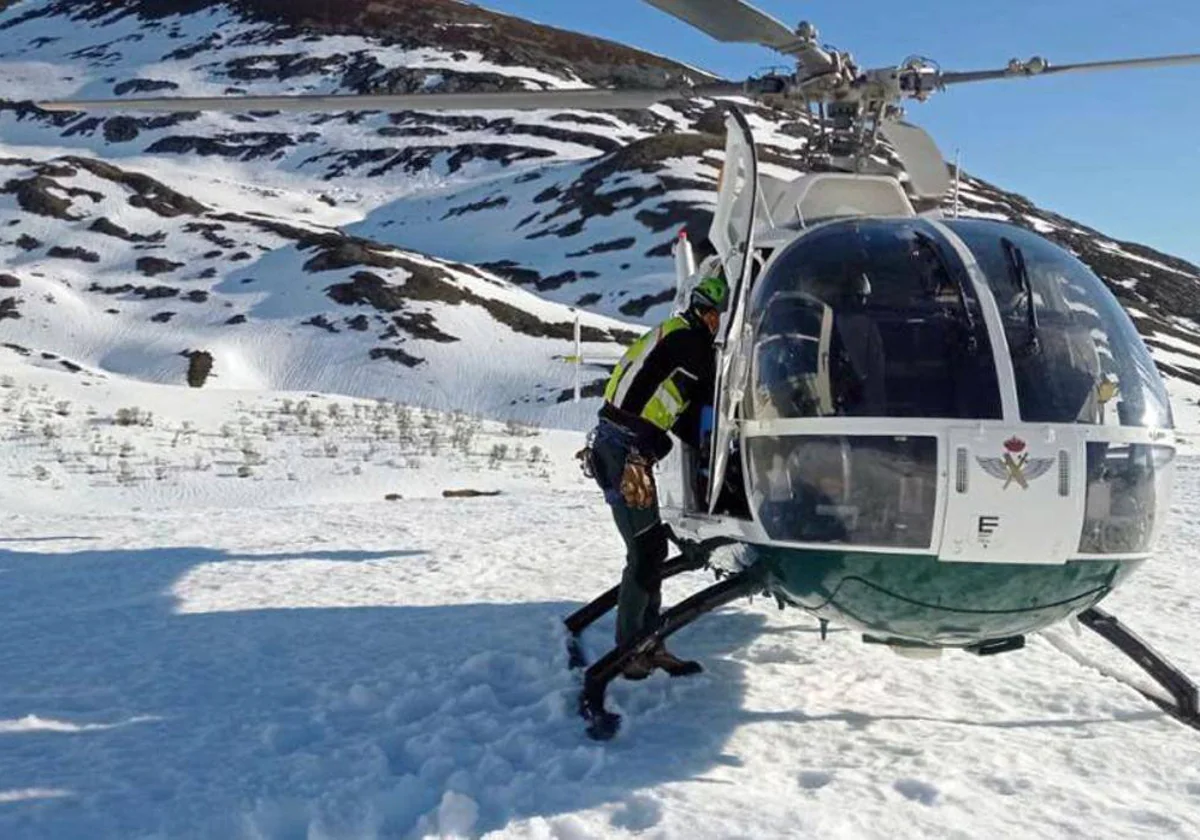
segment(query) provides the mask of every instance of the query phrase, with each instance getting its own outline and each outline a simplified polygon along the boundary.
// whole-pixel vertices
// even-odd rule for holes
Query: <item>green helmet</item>
[[[729,292],[729,287],[722,273],[719,271],[715,274],[706,276],[696,285],[691,294],[691,301],[693,306],[716,309],[723,312],[727,307]]]

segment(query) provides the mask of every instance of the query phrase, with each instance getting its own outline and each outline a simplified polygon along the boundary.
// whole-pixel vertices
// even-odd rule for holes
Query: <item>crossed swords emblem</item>
[[[1048,472],[1055,463],[1057,458],[1030,458],[1023,441],[1013,439],[1005,444],[1007,451],[1002,458],[989,458],[977,457],[977,461],[985,472],[996,479],[1005,481],[1002,489],[1006,489],[1015,482],[1022,490],[1027,490],[1030,484]]]

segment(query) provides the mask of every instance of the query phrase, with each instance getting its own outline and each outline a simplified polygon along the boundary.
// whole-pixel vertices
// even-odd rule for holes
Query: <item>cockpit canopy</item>
[[[754,332],[749,417],[760,420],[834,416],[978,419],[1002,419],[1001,382],[1010,366],[1023,422],[1072,423],[1169,428],[1172,421],[1167,395],[1154,363],[1127,315],[1102,282],[1081,261],[1041,237],[1011,225],[981,220],[954,220],[941,226],[922,219],[855,219],[826,224],[795,241],[773,259],[754,289],[749,313]],[[982,282],[987,292],[981,296],[975,282]]]

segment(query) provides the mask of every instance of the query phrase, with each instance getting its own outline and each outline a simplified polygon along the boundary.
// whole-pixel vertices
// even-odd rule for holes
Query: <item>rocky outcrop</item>
[[[203,388],[212,372],[214,361],[212,354],[206,351],[187,350],[180,354],[189,359],[187,374],[188,385],[193,388]]]

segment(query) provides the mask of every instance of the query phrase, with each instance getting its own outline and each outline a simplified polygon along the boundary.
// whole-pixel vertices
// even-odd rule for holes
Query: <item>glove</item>
[[[622,497],[628,506],[637,509],[644,509],[652,507],[656,501],[656,494],[651,462],[644,457],[636,453],[632,453],[627,457],[621,479],[620,490]]]
[[[595,472],[592,447],[588,446],[575,453],[574,457],[578,460],[580,469],[586,479],[595,479]]]

